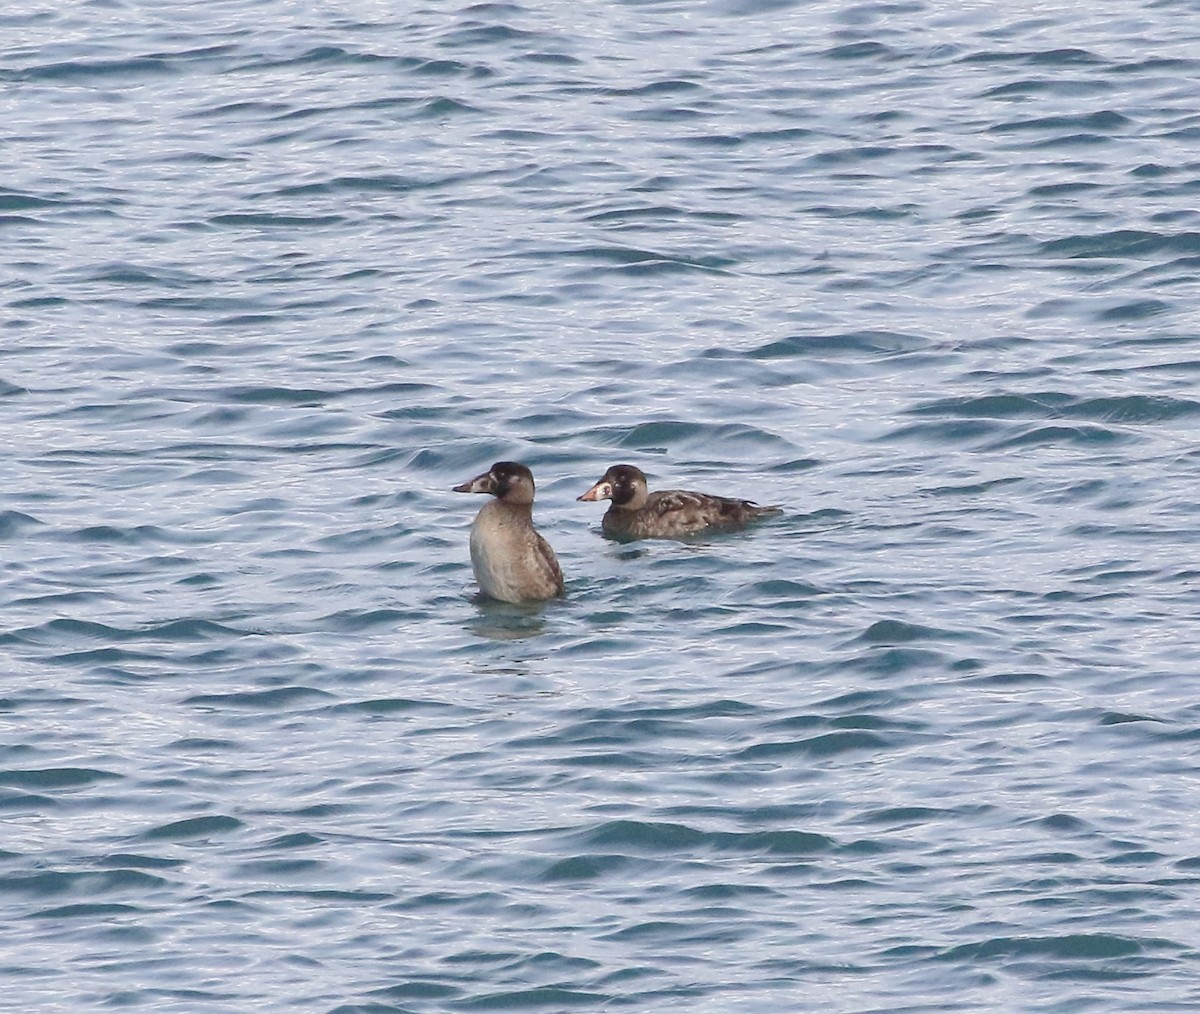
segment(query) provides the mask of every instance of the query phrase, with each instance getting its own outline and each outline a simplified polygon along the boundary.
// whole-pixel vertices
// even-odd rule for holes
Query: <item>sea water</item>
[[[0,464],[0,965],[10,1010],[299,1011],[1194,1011],[1200,1002],[1200,693],[1196,529],[1200,514],[1200,23],[1190,2],[987,4],[693,0],[454,4],[98,1],[12,4],[0,14],[0,413],[5,441]],[[476,597],[466,535],[482,499],[449,491],[499,458],[527,462],[539,482],[534,519],[562,561],[568,594],[542,606],[505,606]],[[782,505],[784,513],[740,533],[620,545],[601,536],[599,505],[575,501],[611,463],[638,464],[656,487],[697,489]]]

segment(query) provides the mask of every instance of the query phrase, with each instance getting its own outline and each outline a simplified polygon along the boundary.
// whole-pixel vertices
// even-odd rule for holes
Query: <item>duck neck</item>
[[[532,519],[532,503],[515,503],[504,500],[493,500],[490,506],[497,516],[517,521]]]
[[[644,489],[634,489],[628,499],[619,504],[614,503],[614,507],[621,510],[636,511],[641,509],[646,504],[648,497],[648,492]]]

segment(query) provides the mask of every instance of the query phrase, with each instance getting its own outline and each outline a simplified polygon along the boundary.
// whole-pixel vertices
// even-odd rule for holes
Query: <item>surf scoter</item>
[[[602,518],[602,529],[607,536],[628,539],[684,537],[708,530],[726,530],[738,528],[757,519],[781,512],[778,506],[763,506],[751,501],[682,490],[649,491],[646,477],[640,469],[631,465],[614,465],[608,469],[602,478],[577,499],[581,501],[611,500],[611,505]]]
[[[491,494],[494,498],[480,510],[471,528],[470,554],[476,581],[484,594],[501,601],[515,603],[548,599],[564,593],[564,582],[560,566],[552,548],[534,527],[531,515],[536,486],[530,468],[515,462],[503,461],[496,463],[486,472],[455,487],[456,492]]]

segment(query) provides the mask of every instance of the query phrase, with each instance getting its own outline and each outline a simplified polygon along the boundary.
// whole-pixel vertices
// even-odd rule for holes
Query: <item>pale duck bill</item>
[[[595,484],[588,490],[577,498],[578,501],[595,501],[612,498],[612,488],[611,483],[603,479]]]

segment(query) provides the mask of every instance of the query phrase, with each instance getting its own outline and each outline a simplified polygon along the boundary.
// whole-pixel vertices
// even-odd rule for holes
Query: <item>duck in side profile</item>
[[[494,464],[488,471],[453,488],[455,492],[491,494],[494,498],[480,510],[472,526],[470,536],[470,554],[476,581],[484,594],[498,600],[513,603],[543,600],[564,594],[564,582],[560,566],[552,548],[533,526],[532,509],[536,485],[529,467],[516,462],[502,461]]]
[[[782,512],[778,506],[762,506],[751,501],[682,490],[663,490],[649,493],[646,475],[633,465],[614,465],[608,469],[602,478],[577,499],[581,501],[611,500],[611,505],[602,518],[602,530],[608,536],[621,539],[680,538],[708,530],[727,530],[740,527],[759,518]]]

